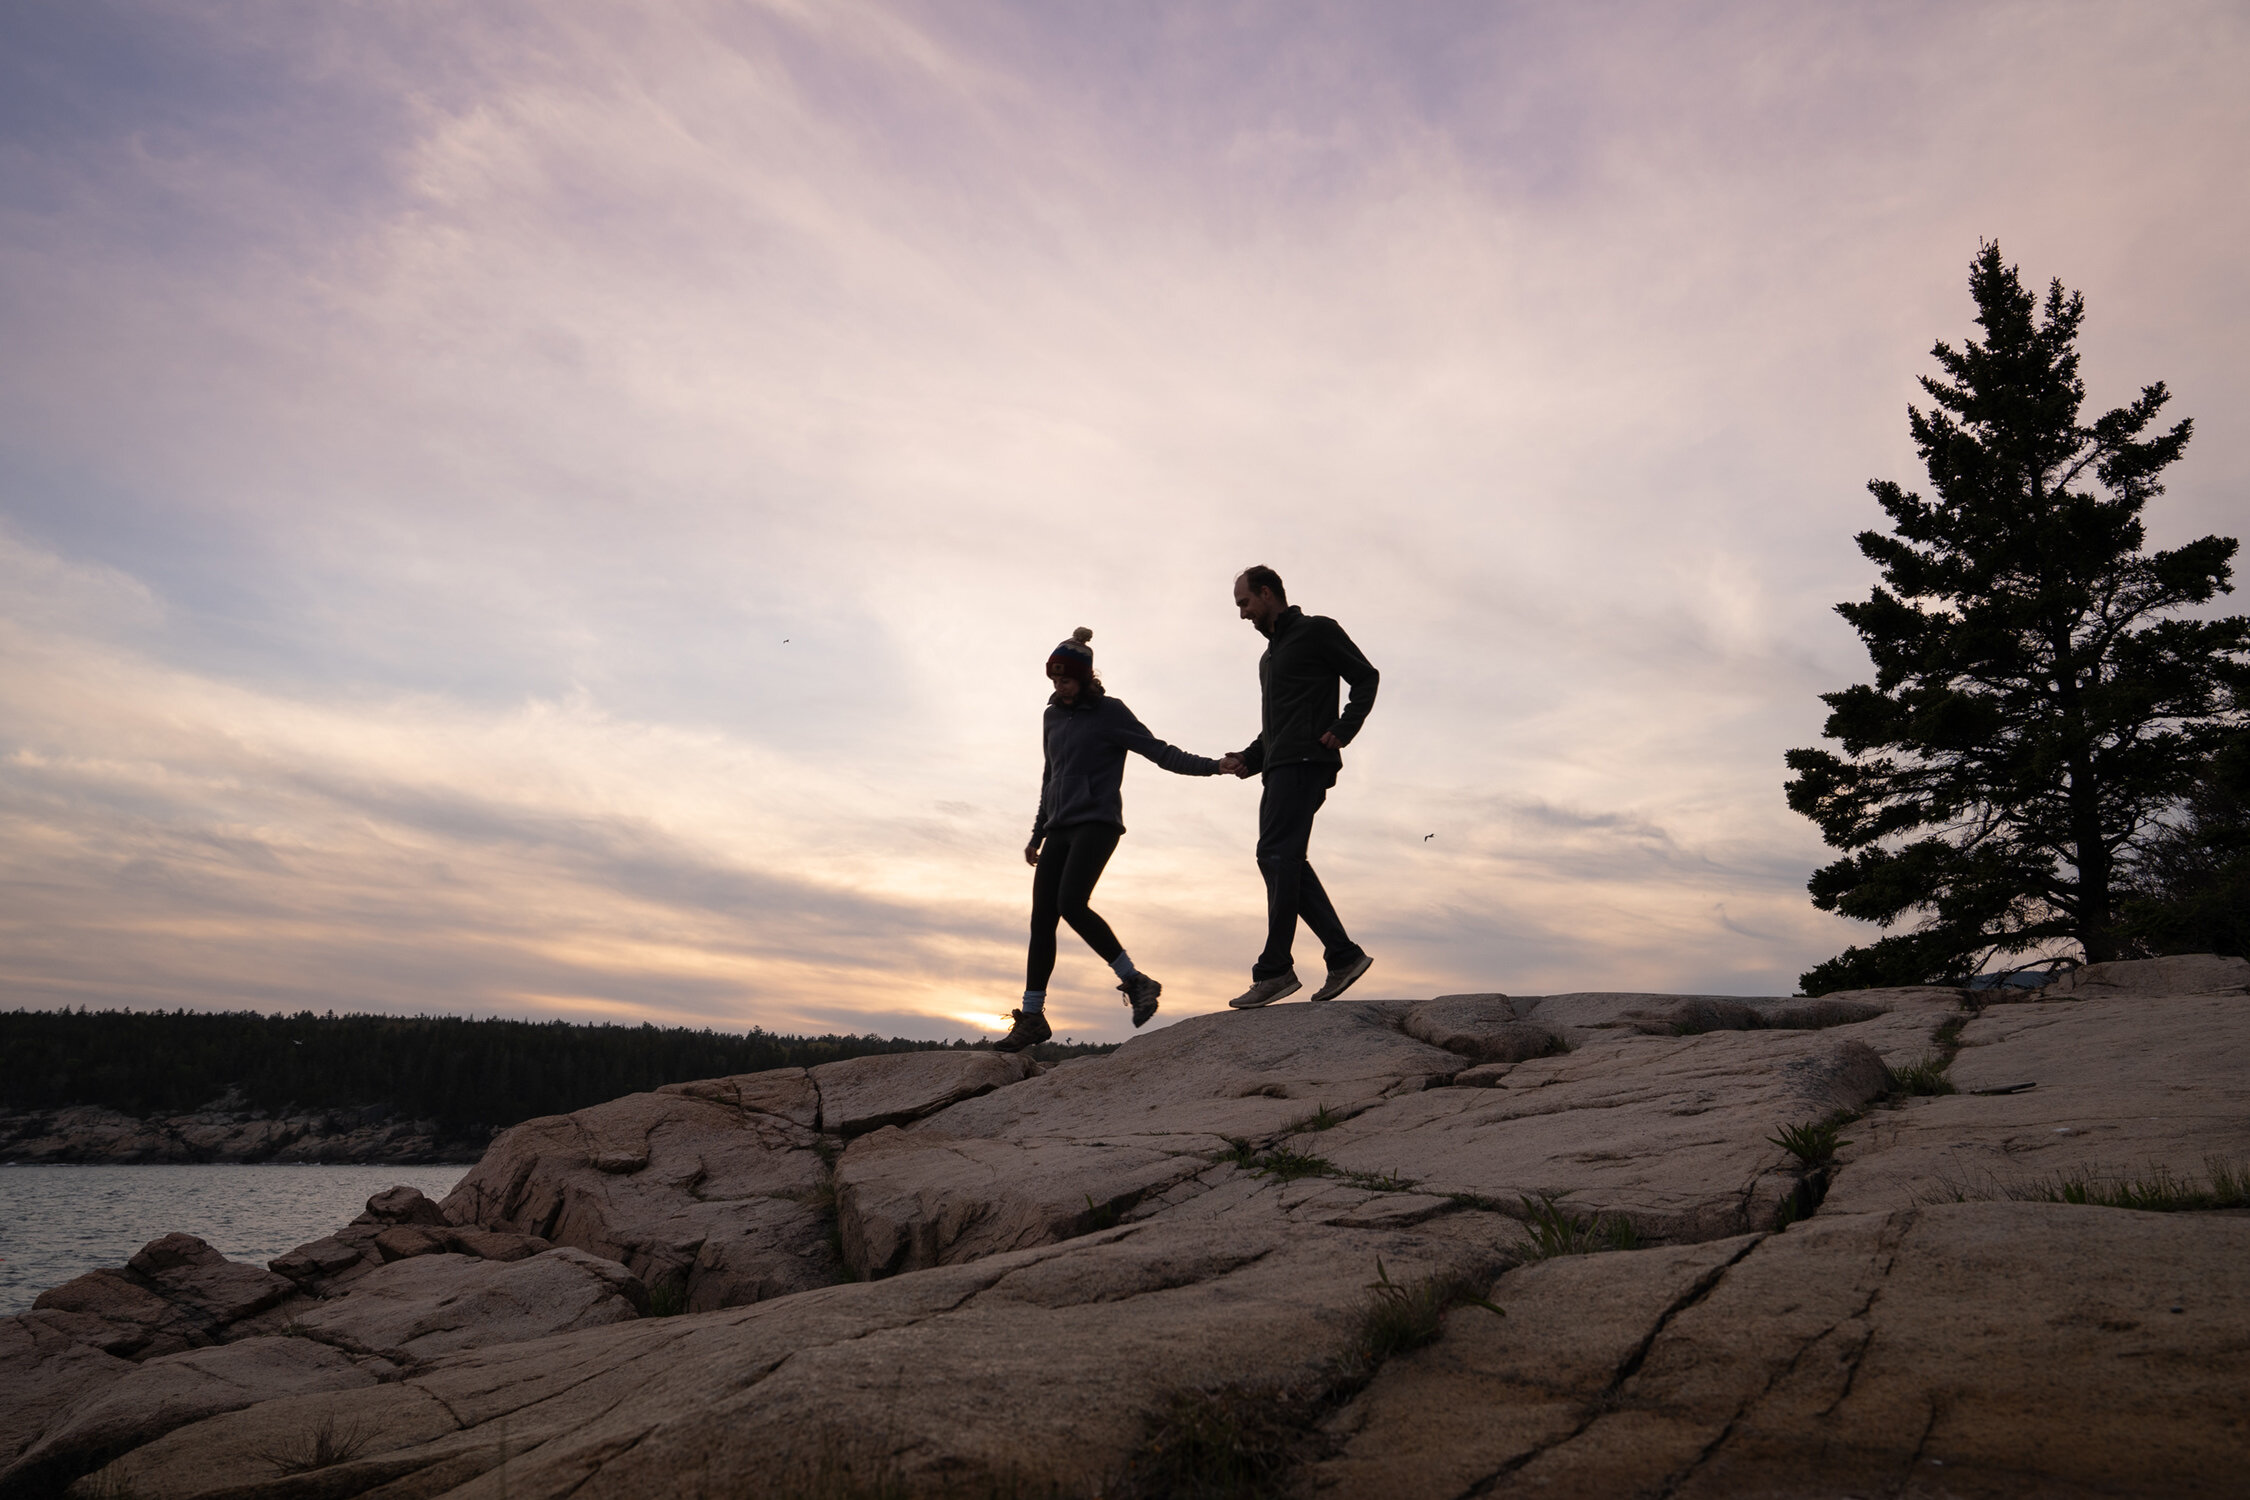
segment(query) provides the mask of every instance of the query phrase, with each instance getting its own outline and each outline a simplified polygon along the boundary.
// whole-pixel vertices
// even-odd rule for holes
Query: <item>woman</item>
[[[1080,627],[1050,655],[1045,669],[1053,690],[1044,717],[1045,760],[1040,803],[1024,856],[1035,869],[1027,984],[1021,1008],[1011,1012],[1012,1028],[995,1049],[1011,1053],[1047,1040],[1053,1033],[1043,1014],[1046,987],[1055,962],[1057,920],[1065,920],[1113,968],[1137,1029],[1155,1014],[1162,985],[1136,968],[1106,923],[1087,902],[1122,834],[1121,787],[1125,752],[1135,750],[1171,772],[1205,776],[1220,774],[1220,762],[1187,753],[1152,736],[1123,703],[1109,696],[1094,674],[1090,629]]]

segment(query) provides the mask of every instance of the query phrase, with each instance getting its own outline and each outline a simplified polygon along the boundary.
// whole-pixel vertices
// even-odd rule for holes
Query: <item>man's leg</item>
[[[1310,871],[1306,858],[1313,820],[1325,799],[1327,776],[1320,767],[1286,766],[1267,771],[1262,790],[1257,858],[1268,891],[1268,933],[1265,949],[1252,969],[1254,980],[1270,979],[1293,971],[1292,949],[1296,923],[1309,898],[1321,915],[1313,919],[1316,931],[1326,944],[1339,937],[1349,944],[1322,887]]]
[[[1306,924],[1323,943],[1325,967],[1332,972],[1358,960],[1364,951],[1349,938],[1315,871],[1307,861],[1303,866],[1298,898],[1298,913]]]

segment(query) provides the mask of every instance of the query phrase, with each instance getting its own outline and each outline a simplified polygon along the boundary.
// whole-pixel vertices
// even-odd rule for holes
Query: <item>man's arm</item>
[[[1321,737],[1323,743],[1335,749],[1349,744],[1361,729],[1375,701],[1379,682],[1379,672],[1358,649],[1340,625],[1332,620],[1323,620],[1325,627],[1320,643],[1322,659],[1349,687],[1348,701],[1335,725]]]

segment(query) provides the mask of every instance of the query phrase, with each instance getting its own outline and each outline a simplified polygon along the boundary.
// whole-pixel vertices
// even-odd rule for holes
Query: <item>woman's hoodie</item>
[[[1035,845],[1050,831],[1079,824],[1104,823],[1123,831],[1121,784],[1126,751],[1137,752],[1169,771],[1185,775],[1214,775],[1220,773],[1220,762],[1186,752],[1154,737],[1121,701],[1104,693],[1089,696],[1083,692],[1071,705],[1051,696],[1044,717],[1045,762],[1040,803],[1031,834]]]

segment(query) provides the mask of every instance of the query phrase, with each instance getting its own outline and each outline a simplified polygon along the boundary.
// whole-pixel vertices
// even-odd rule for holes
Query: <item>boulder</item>
[[[214,1348],[197,1349],[150,1359],[112,1379],[98,1395],[72,1403],[66,1420],[51,1425],[33,1446],[0,1473],[0,1498],[53,1493],[73,1479],[182,1425],[266,1401],[310,1392],[365,1388],[377,1379],[340,1351],[304,1338],[258,1337]]]
[[[1400,1024],[1405,1034],[1478,1063],[1514,1063],[1565,1049],[1564,1039],[1552,1032],[1519,1019],[1506,996],[1497,994],[1443,996],[1405,1009]]]
[[[130,1361],[100,1348],[85,1335],[84,1321],[68,1313],[36,1312],[0,1320],[0,1469],[10,1464],[43,1433],[58,1414],[97,1395],[135,1368]]]
[[[174,1233],[150,1242],[121,1269],[92,1271],[41,1294],[34,1302],[35,1309],[77,1314],[109,1327],[104,1336],[87,1340],[116,1353],[143,1359],[234,1338],[239,1325],[279,1307],[298,1290],[290,1279],[254,1265],[232,1262],[197,1237]]]
[[[647,1306],[647,1291],[622,1265],[570,1248],[558,1248],[515,1262],[496,1262],[449,1254],[416,1257],[380,1267],[354,1282],[348,1295],[300,1311],[292,1330],[358,1354],[414,1364],[460,1350],[538,1339],[556,1333],[636,1319]]]
[[[523,1234],[620,1262],[650,1287],[676,1289],[695,1310],[736,1305],[828,1284],[843,1273],[830,1234],[829,1173],[819,1134],[804,1120],[817,1117],[817,1092],[800,1071],[770,1087],[746,1086],[739,1080],[627,1097],[569,1115],[533,1120],[504,1133],[444,1202],[451,1224]]]
[[[365,1211],[356,1222],[399,1226],[412,1225],[446,1227],[450,1222],[440,1206],[414,1187],[399,1185],[373,1195],[367,1201]]]

